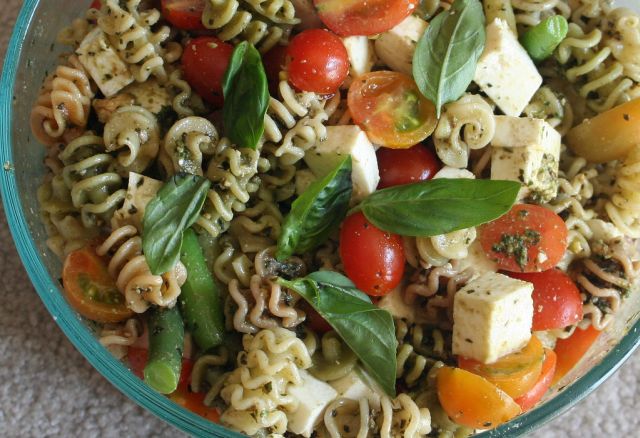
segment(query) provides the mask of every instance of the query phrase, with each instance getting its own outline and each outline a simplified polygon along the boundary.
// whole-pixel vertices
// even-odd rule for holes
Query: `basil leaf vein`
[[[144,254],[153,275],[160,275],[172,269],[179,260],[184,231],[192,225],[196,220],[206,198],[211,183],[208,179],[195,175],[178,174],[172,177],[158,192],[155,198],[146,206],[143,222],[142,245]]]
[[[477,0],[456,0],[448,11],[443,11],[432,20],[418,43],[413,59],[413,74],[417,85],[423,95],[435,104],[438,118],[440,117],[441,109],[444,104],[457,100],[464,94],[475,75],[478,60],[483,52],[486,38],[484,13],[481,3]]]
[[[435,179],[433,180],[388,188],[376,192],[364,199],[358,207],[371,222],[380,229],[405,236],[427,237],[439,235],[485,223],[498,218],[509,211],[515,202],[521,186],[518,182],[495,180],[450,179]]]
[[[377,308],[366,294],[356,288],[349,279],[338,273],[325,271],[310,274],[304,278],[289,281],[278,279],[280,284],[295,291],[305,299],[333,328],[360,360],[364,368],[389,396],[395,397],[396,365],[396,355],[397,343],[393,318],[388,311]]]
[[[282,261],[294,254],[301,254],[312,250],[324,242],[340,225],[347,213],[352,192],[352,184],[351,180],[352,162],[349,155],[332,171],[322,179],[314,182],[304,193],[293,202],[291,210],[285,219],[278,243],[277,258]]]
[[[264,132],[264,119],[270,99],[266,75],[260,54],[253,45],[243,42],[235,48],[224,76],[222,85],[225,102],[223,109],[223,116],[225,131],[231,141],[240,146],[255,149],[259,143]]]

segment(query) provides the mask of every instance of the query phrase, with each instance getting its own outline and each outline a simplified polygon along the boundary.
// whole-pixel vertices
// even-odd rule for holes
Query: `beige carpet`
[[[93,369],[65,338],[43,306],[31,285],[18,258],[7,228],[4,213],[0,211],[0,437],[178,437],[183,435],[128,400]],[[640,429],[640,389],[637,384],[640,373],[640,354],[636,354],[626,365],[597,391],[570,412],[531,436],[538,438],[625,436],[637,436]],[[21,0],[0,0],[0,59],[3,59],[7,41]]]

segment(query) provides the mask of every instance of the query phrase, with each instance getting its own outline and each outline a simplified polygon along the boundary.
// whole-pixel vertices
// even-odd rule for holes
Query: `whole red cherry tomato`
[[[376,154],[379,168],[380,178],[378,189],[407,184],[428,180],[432,178],[437,173],[441,166],[433,151],[424,145],[419,144],[407,149],[392,149],[383,147],[379,148]]]
[[[217,107],[221,107],[223,103],[222,81],[230,60],[233,50],[233,46],[214,37],[205,36],[192,39],[185,44],[184,52],[182,58],[182,63],[185,79],[202,98],[206,101]]]

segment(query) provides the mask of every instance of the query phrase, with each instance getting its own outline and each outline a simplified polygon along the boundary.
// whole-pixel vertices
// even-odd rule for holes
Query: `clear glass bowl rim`
[[[19,254],[31,281],[45,306],[65,335],[84,357],[112,384],[129,398],[164,421],[193,436],[242,437],[242,435],[206,420],[184,409],[152,390],[136,377],[119,361],[97,342],[96,338],[69,306],[43,264],[28,227],[26,218],[20,202],[15,174],[13,169],[12,140],[12,103],[16,74],[24,40],[39,0],[25,0],[15,25],[5,59],[0,86],[0,161],[5,168],[0,174],[0,188],[9,227]],[[612,350],[595,366],[579,379],[543,405],[494,430],[482,433],[477,437],[515,437],[531,432],[565,412],[590,393],[619,368],[640,344],[640,321],[638,321]]]

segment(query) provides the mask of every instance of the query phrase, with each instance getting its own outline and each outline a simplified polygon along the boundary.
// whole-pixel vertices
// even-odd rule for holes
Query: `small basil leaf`
[[[474,77],[478,60],[483,51],[486,38],[483,7],[478,0],[456,0],[448,11],[443,11],[432,20],[418,43],[413,59],[413,74],[417,85],[423,95],[435,104],[438,118],[444,104],[457,100],[464,94]]]
[[[282,261],[294,254],[301,254],[312,250],[325,241],[333,231],[337,229],[347,213],[352,192],[351,172],[352,168],[351,156],[348,156],[331,172],[322,179],[314,182],[304,193],[293,202],[291,210],[285,219],[278,243],[277,258]]]
[[[531,28],[522,36],[520,41],[532,59],[536,62],[540,62],[551,56],[559,44],[564,40],[567,35],[569,27],[567,19],[561,15],[554,15],[546,19],[537,25]]]
[[[142,245],[144,254],[153,275],[160,275],[172,269],[179,260],[182,243],[183,232],[195,222],[206,198],[211,183],[208,179],[194,175],[178,174],[171,178],[158,192],[155,198],[146,206],[143,222]]]
[[[242,42],[235,48],[224,76],[222,85],[225,102],[223,109],[223,116],[225,131],[231,141],[239,146],[256,149],[264,131],[264,119],[270,99],[266,75],[259,52],[250,43]]]
[[[396,365],[396,355],[397,343],[393,318],[389,312],[373,305],[367,295],[357,289],[349,279],[338,273],[325,271],[313,273],[304,278],[289,281],[278,279],[280,284],[297,292],[324,318],[357,356],[365,369],[389,396],[395,397]]]
[[[518,182],[495,180],[451,179],[435,179],[422,182],[388,188],[375,192],[361,202],[359,208],[374,225],[383,230],[405,236],[435,236],[482,224],[498,218],[509,211],[515,202],[521,186]]]

